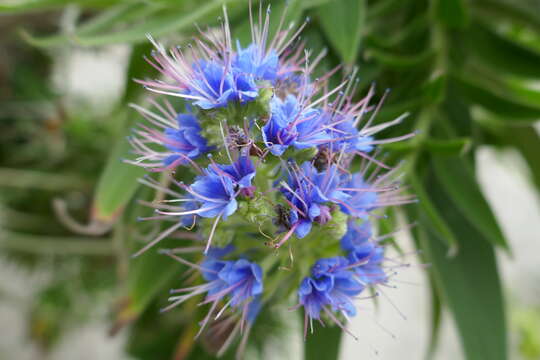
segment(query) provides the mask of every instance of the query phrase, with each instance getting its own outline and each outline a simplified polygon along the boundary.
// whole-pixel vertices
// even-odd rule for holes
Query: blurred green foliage
[[[205,358],[205,342],[192,343],[195,309],[161,317],[156,313],[174,279],[180,278],[181,267],[152,254],[130,261],[134,242],[153,229],[143,229],[133,220],[146,210],[137,205],[136,199],[152,200],[152,195],[137,186],[140,169],[119,163],[126,150],[124,138],[136,116],[126,108],[129,102],[142,99],[141,88],[130,80],[147,76],[153,71],[141,58],[151,50],[145,34],[182,42],[195,32],[193,23],[215,25],[225,2],[238,38],[247,38],[247,1],[141,0],[106,1],[100,0],[14,0],[0,4],[0,45],[3,51],[0,67],[0,246],[22,262],[34,265],[44,255],[61,262],[64,255],[80,256],[81,265],[91,270],[80,273],[90,292],[105,286],[119,301],[111,316],[112,332],[133,323],[128,350],[139,359],[174,358]],[[532,0],[319,0],[313,1],[289,0],[287,20],[298,24],[308,15],[312,20],[302,36],[311,48],[330,47],[321,67],[328,70],[343,62],[345,71],[357,65],[363,93],[375,80],[379,93],[391,89],[377,121],[382,122],[406,112],[410,114],[402,126],[387,130],[383,136],[397,136],[418,129],[418,135],[407,142],[387,145],[390,163],[405,159],[406,179],[421,202],[406,209],[407,216],[420,224],[413,233],[426,263],[430,263],[433,314],[432,345],[436,344],[440,309],[449,308],[456,322],[467,359],[503,360],[508,358],[505,306],[493,247],[512,252],[475,178],[475,152],[481,145],[517,149],[529,166],[534,183],[540,187],[540,139],[533,127],[540,117],[540,2]],[[64,94],[56,93],[51,84],[52,59],[62,51],[80,47],[102,48],[112,44],[129,44],[131,50],[124,93],[111,111],[104,115],[86,111],[65,111]],[[48,346],[58,335],[62,310],[70,306],[70,282],[65,280],[42,292],[32,317],[35,338]],[[306,342],[306,359],[329,359],[338,352],[339,331],[324,328],[324,334]],[[537,332],[526,316],[520,321],[522,353],[532,359],[538,354]],[[253,340],[259,344],[278,328],[268,309]],[[272,16],[277,19],[284,8],[284,1],[274,0]],[[65,25],[66,12],[71,14],[71,24]]]

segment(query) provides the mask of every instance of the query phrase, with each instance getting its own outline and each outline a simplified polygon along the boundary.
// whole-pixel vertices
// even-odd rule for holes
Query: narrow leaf
[[[540,188],[540,162],[537,155],[540,154],[540,137],[535,128],[531,126],[532,127],[517,127],[509,129],[504,128],[504,133],[502,135],[506,143],[516,148],[521,154],[527,163],[531,172],[532,178],[539,190]]]
[[[121,30],[106,32],[108,33],[93,34],[89,36],[81,34],[76,34],[71,37],[72,41],[79,45],[86,46],[97,46],[115,43],[129,42],[134,43],[146,41],[146,36],[149,33],[156,37],[176,31],[182,30],[205,18],[216,16],[220,13],[222,5],[226,3],[233,3],[239,0],[214,0],[205,3],[192,11],[172,11],[168,14],[162,14],[145,19]],[[51,46],[51,38],[46,37],[42,38],[33,36],[27,33],[22,34],[28,42],[36,46]]]
[[[443,306],[442,301],[435,283],[433,276],[430,276],[431,310],[430,337],[428,347],[426,353],[426,359],[431,359],[434,357],[437,346],[439,341],[442,316],[442,310]]]
[[[468,360],[507,360],[507,346],[505,312],[501,286],[494,251],[490,244],[476,228],[469,223],[467,218],[458,209],[441,189],[441,185],[431,175],[427,186],[433,190],[429,193],[434,199],[435,204],[451,227],[459,240],[460,252],[454,257],[449,259],[446,255],[446,248],[432,229],[428,225],[419,229],[419,240],[430,261],[431,267],[431,272],[434,277],[437,287],[445,302],[449,306],[457,325],[464,351]]]
[[[422,210],[438,233],[441,240],[447,245],[448,248],[447,253],[452,256],[457,253],[459,244],[457,240],[443,217],[439,213],[435,207],[420,180],[416,175],[412,174],[409,177],[409,181],[416,195]]]
[[[123,105],[133,101],[136,101],[140,94],[144,91],[144,87],[134,81],[135,78],[140,79],[144,78],[156,72],[154,68],[149,65],[143,57],[149,55],[152,49],[152,46],[150,42],[144,42],[144,43],[133,45],[129,63],[127,71],[125,92],[121,102]]]
[[[435,2],[436,6],[436,10],[437,18],[443,23],[447,26],[451,28],[463,28],[467,26],[470,20],[470,13],[468,4],[467,0],[439,0]]]
[[[510,124],[522,124],[533,123],[540,118],[540,107],[534,107],[526,104],[522,104],[516,101],[510,100],[502,95],[497,94],[463,77],[454,77],[455,83],[464,96],[471,102],[480,105],[488,110],[500,115]]]
[[[329,42],[335,49],[346,64],[354,64],[358,54],[365,20],[366,9],[364,0],[333,0],[319,7],[317,13],[319,19],[321,23],[321,27],[325,34]]]
[[[110,224],[121,212],[125,205],[129,202],[138,186],[137,179],[141,177],[145,172],[143,168],[123,163],[122,159],[128,154],[130,146],[126,139],[121,139],[115,146],[110,155],[104,170],[100,177],[94,197],[93,212],[93,218]]]
[[[438,180],[460,210],[479,231],[493,244],[508,250],[508,246],[495,217],[490,207],[481,191],[474,174],[468,163],[463,158],[447,156],[436,155],[432,157],[432,166]]]
[[[534,51],[516,43],[498,34],[487,26],[476,24],[470,30],[467,37],[470,43],[470,49],[473,55],[483,62],[488,64],[505,73],[536,79],[540,79],[540,70],[538,66],[540,62],[540,55]]]
[[[154,251],[149,251],[142,256],[131,260],[130,267],[126,284],[126,289],[121,299],[112,333],[116,332],[127,324],[137,319],[155,298],[161,295],[165,298],[171,287],[176,286],[170,283],[177,277],[179,278],[183,272],[183,265]]]
[[[106,5],[111,2],[104,0],[80,0],[76,1],[64,0],[14,0],[10,1],[5,1],[0,4],[0,13],[16,13],[48,10],[55,9],[74,3],[80,5],[84,5],[88,7],[98,7]]]
[[[342,334],[343,331],[337,326],[326,325],[325,328],[317,323],[314,326],[313,334],[308,334],[305,342],[304,351],[304,360],[318,360],[339,359],[339,351]],[[302,322],[303,324],[303,317]]]
[[[420,53],[412,55],[396,54],[376,49],[370,49],[366,53],[366,57],[371,57],[377,61],[389,67],[399,69],[409,68],[425,64],[433,59],[434,52],[431,50],[426,50]]]

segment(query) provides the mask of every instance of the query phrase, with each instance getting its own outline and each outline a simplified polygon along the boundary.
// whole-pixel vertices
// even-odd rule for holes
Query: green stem
[[[17,251],[39,254],[66,255],[82,255],[109,256],[114,254],[112,243],[111,241],[97,238],[57,237],[40,236],[25,234],[19,234],[11,232],[0,231],[0,248]]]
[[[76,175],[66,174],[58,174],[29,170],[23,170],[7,168],[0,168],[0,187],[12,187],[25,189],[32,188],[43,190],[56,191],[62,191],[68,189],[84,189],[90,187],[90,182]]]

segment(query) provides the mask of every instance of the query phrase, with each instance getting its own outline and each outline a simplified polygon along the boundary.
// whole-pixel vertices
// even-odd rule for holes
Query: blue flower
[[[254,76],[256,81],[257,79],[270,81],[272,84],[276,82],[279,65],[279,59],[275,50],[271,49],[267,52],[263,51],[257,44],[250,44],[247,48],[242,49],[239,42],[237,42],[237,54],[232,66],[237,72]]]
[[[214,246],[209,248],[208,252],[206,254],[206,258],[220,259],[226,256],[235,250],[235,246],[233,244],[229,244],[224,247],[216,247]]]
[[[231,299],[231,306],[237,306],[244,303],[248,299],[261,294],[263,290],[262,273],[261,267],[257,264],[244,259],[226,262],[225,266],[220,270],[218,276],[221,279],[227,283],[230,289],[229,295]]]
[[[194,104],[204,109],[210,109],[228,106],[229,102],[236,101],[242,103],[255,99],[258,95],[258,89],[252,77],[248,75],[240,73],[235,73],[227,69],[226,65],[215,61],[209,61],[201,60],[193,66],[193,83],[186,89],[185,93],[191,96],[195,99]]]
[[[388,276],[382,266],[384,259],[384,248],[376,245],[367,259],[361,258],[362,252],[354,250],[349,253],[348,259],[351,264],[362,264],[352,268],[359,281],[366,286],[380,284],[388,282]]]
[[[197,218],[197,214],[191,214],[193,215],[189,215],[181,216],[180,223],[181,221],[182,226],[189,228],[193,227],[196,222]],[[191,212],[196,210],[200,207],[199,206],[196,201],[192,200],[194,201],[185,201],[181,207],[185,212]]]
[[[281,191],[286,197],[291,208],[289,221],[297,237],[303,238],[310,232],[313,221],[323,225],[331,219],[330,206],[324,205],[330,202],[341,203],[346,200],[351,196],[338,189],[342,177],[336,166],[332,165],[324,171],[318,172],[316,168],[309,162],[305,162],[299,168],[294,165],[289,169],[289,174],[287,183],[281,187]]]
[[[306,162],[302,166],[304,173],[316,185],[319,196],[323,201],[328,201],[336,203],[339,203],[343,201],[347,201],[350,197],[346,192],[340,189],[343,180],[343,176],[336,165],[331,165],[323,171],[319,172],[316,169],[311,163]]]
[[[190,112],[173,115],[171,105],[165,101],[166,109],[157,103],[152,102],[159,112],[152,112],[147,109],[134,105],[132,106],[155,127],[151,127],[139,123],[139,128],[134,130],[134,136],[128,138],[135,154],[140,156],[134,160],[125,160],[127,162],[144,167],[154,172],[161,171],[190,163],[202,154],[214,149],[208,146],[206,140],[201,134],[201,129],[196,117]]]
[[[260,309],[260,296],[263,291],[263,275],[261,267],[256,263],[243,259],[232,261],[219,259],[232,249],[227,248],[211,248],[211,256],[207,256],[200,265],[194,264],[175,255],[169,251],[164,251],[163,253],[182,263],[199,271],[206,283],[191,287],[171,290],[172,294],[182,293],[168,298],[173,303],[162,310],[168,310],[197,295],[206,294],[205,298],[200,304],[213,304],[201,325],[201,332],[216,309],[218,303],[225,302],[219,313],[220,314],[228,307],[239,309],[245,314],[241,317],[252,322]]]
[[[264,143],[274,155],[278,156],[282,155],[289,146],[293,146],[298,149],[302,149],[315,147],[327,140],[329,137],[325,130],[323,120],[320,115],[320,111],[316,109],[303,109],[295,96],[288,95],[284,101],[275,96],[271,101],[271,114],[270,118],[263,128],[262,135]]]
[[[230,177],[216,174],[212,169],[207,169],[206,174],[197,177],[195,182],[189,187],[184,188],[190,193],[194,200],[201,204],[197,212],[199,216],[207,218],[212,218],[220,215],[225,221],[228,216],[234,213],[237,209],[236,193],[234,188],[235,183]]]
[[[258,315],[259,314],[262,307],[261,299],[262,297],[261,295],[257,295],[249,304],[248,306],[246,318],[248,324],[252,324],[255,320]]]
[[[348,153],[358,151],[366,153],[370,152],[375,148],[371,143],[374,139],[370,136],[363,136],[354,124],[354,117],[346,116],[340,116],[333,114],[326,114],[327,119],[326,124],[328,128],[327,131],[331,139],[326,143],[321,146],[331,147],[335,151],[340,151],[343,149]]]
[[[340,241],[341,247],[344,251],[356,253],[356,258],[360,260],[368,258],[372,253],[375,247],[373,243],[370,239],[372,235],[371,222],[366,221],[359,225],[351,219],[348,223],[347,231]]]
[[[214,164],[210,167],[211,171],[212,171],[218,175],[224,175],[230,177],[239,188],[248,188],[252,187],[252,181],[255,176],[256,172],[254,165],[249,156],[240,156],[235,162],[230,165],[224,165]]]
[[[353,273],[348,269],[349,263],[347,259],[343,257],[332,257],[318,260],[312,268],[312,276],[304,278],[298,290],[299,302],[304,308],[308,318],[313,319],[320,319],[320,314],[323,309],[329,316],[331,311],[344,313],[348,316],[353,316],[357,313],[354,305],[353,298],[358,295],[364,290],[364,286],[356,280]]]
[[[361,283],[367,286],[387,282],[388,277],[382,266],[384,259],[384,248],[379,246],[370,239],[372,234],[371,225],[368,221],[359,226],[353,221],[349,221],[347,232],[341,240],[341,245],[342,249],[348,252],[348,260],[351,265],[351,268]]]
[[[262,293],[263,288],[262,275],[262,270],[258,264],[243,259],[232,261],[221,260],[212,256],[207,256],[201,265],[201,273],[204,279],[213,285],[207,291],[208,296],[206,301],[210,300],[214,301],[226,295],[230,296],[231,306],[235,307]]]
[[[175,164],[183,164],[187,163],[186,157],[192,159],[196,158],[202,154],[212,150],[212,148],[208,146],[205,138],[200,134],[201,130],[200,126],[195,116],[190,113],[180,114],[177,116],[178,128],[166,128],[164,132],[165,138],[163,142],[166,148],[174,153],[166,157],[163,161],[167,166]]]
[[[332,282],[330,278],[327,278],[316,280],[310,277],[305,277],[302,281],[298,290],[299,302],[303,307],[309,318],[314,319],[320,319],[320,313],[324,307],[330,303],[328,294],[332,287]]]
[[[349,215],[365,219],[367,218],[370,211],[374,210],[377,206],[377,202],[378,198],[377,193],[377,189],[366,182],[364,180],[361,174],[357,173],[352,176],[348,182],[344,184],[345,192],[350,196],[345,203],[340,203],[342,211]]]
[[[321,205],[327,200],[321,194],[317,187],[310,178],[312,168],[310,163],[304,163],[301,168],[296,169],[293,165],[289,170],[288,182],[282,184],[281,191],[285,196],[290,207],[289,220],[292,229],[298,238],[303,238],[311,231],[312,223],[317,220],[320,215],[325,215],[321,209]],[[286,237],[279,242],[282,243],[287,239]]]

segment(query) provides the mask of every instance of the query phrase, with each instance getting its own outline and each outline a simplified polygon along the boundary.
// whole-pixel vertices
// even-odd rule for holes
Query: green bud
[[[239,201],[238,213],[247,221],[253,223],[261,224],[268,220],[274,214],[273,207],[259,192],[253,198]]]
[[[314,229],[310,232],[314,234],[314,238],[309,240],[317,243],[317,248],[321,250],[321,253],[317,257],[330,257],[334,254],[339,251],[339,240],[343,237],[347,230],[347,222],[348,216],[336,208],[332,213],[332,219],[323,225],[316,225]]]

